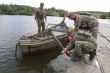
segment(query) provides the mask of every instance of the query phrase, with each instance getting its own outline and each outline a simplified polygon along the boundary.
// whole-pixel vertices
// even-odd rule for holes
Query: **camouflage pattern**
[[[97,44],[95,38],[94,39],[91,35],[91,37],[87,37],[87,35],[85,38],[85,35],[79,35],[78,33],[75,43],[75,52],[80,56],[84,55],[83,54],[83,52],[88,53],[91,51],[92,51],[97,48]]]
[[[36,22],[38,25],[38,33],[45,30],[45,24],[44,17],[46,20],[46,12],[43,10],[37,9],[35,15]],[[41,29],[42,29],[42,30],[41,31]]]
[[[79,24],[81,27],[82,25],[82,30],[84,27],[84,30],[90,30],[90,32],[91,32],[93,37],[96,38],[97,38],[98,32],[98,28],[99,24],[97,19],[96,18],[92,16],[82,15],[77,15],[77,17],[75,21],[75,26]],[[87,27],[87,25],[88,25],[88,26]]]
[[[74,43],[74,41],[73,41],[67,45],[69,46],[65,47],[70,51],[70,50],[74,49],[79,56],[82,56],[83,54],[83,52],[89,53],[88,52],[92,51],[97,48],[97,43],[95,38],[90,35],[89,35],[82,33],[78,33],[76,38]]]
[[[77,17],[75,21],[75,25],[74,23],[76,29],[74,31],[75,34],[77,34],[75,37],[75,41],[74,39],[70,42],[66,48],[70,51],[70,50],[74,49],[77,54],[77,55],[82,56],[83,54],[83,52],[89,53],[88,52],[92,51],[97,48],[97,42],[96,41],[98,33],[98,26],[99,24],[96,18],[92,16],[81,15],[77,15]]]

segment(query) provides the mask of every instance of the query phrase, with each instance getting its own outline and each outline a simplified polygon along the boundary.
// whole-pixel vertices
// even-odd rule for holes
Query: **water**
[[[34,19],[34,16],[25,16],[21,15],[23,16],[17,15],[0,15],[0,73],[66,73],[67,65],[67,61],[70,61],[70,59],[64,55],[61,55],[61,51],[60,49],[56,49],[56,51],[35,56],[23,58],[18,58],[20,59],[16,60],[15,56],[14,52],[15,54],[15,46],[19,37],[25,34],[26,33],[35,31],[36,33],[37,31],[37,27],[36,23]],[[51,23],[56,24],[61,22],[62,18],[54,17],[48,17],[47,20],[48,20],[47,23]],[[110,20],[99,20],[101,24],[102,23],[106,23],[110,22]],[[73,21],[71,21],[67,19],[66,23],[67,22],[69,24],[73,24]]]
[[[26,33],[35,31],[36,33],[37,31],[37,27],[36,23],[34,19],[34,16],[27,16],[11,15],[0,15],[0,73],[59,73],[59,71],[64,73],[65,71],[61,69],[60,68],[59,70],[60,66],[61,65],[57,66],[60,62],[61,61],[64,59],[59,59],[59,63],[58,61],[56,61],[58,58],[61,51],[60,49],[55,49],[57,50],[49,53],[48,53],[35,56],[24,58],[18,58],[18,60],[16,60],[15,55],[15,48],[17,41],[19,38],[20,37]],[[48,20],[50,20],[46,23],[51,23],[55,22],[56,25],[58,23],[61,22],[62,18],[53,17],[52,19],[52,17],[48,17]],[[62,67],[63,69],[66,68],[66,65]],[[62,64],[65,62],[60,63]],[[57,65],[55,63],[57,62]],[[54,63],[54,67],[53,65]]]

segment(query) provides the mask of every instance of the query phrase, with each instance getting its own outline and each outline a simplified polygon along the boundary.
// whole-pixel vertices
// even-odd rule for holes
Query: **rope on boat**
[[[22,36],[29,35],[34,35],[31,33],[37,33],[37,31],[33,31],[31,32],[22,34],[24,35]]]
[[[57,24],[54,25],[56,26],[53,26],[47,29],[46,30],[39,33],[36,35],[42,35],[47,34],[51,35],[48,33],[51,29],[52,31],[56,30],[56,27],[59,26],[65,27],[66,26],[62,23],[64,22]]]

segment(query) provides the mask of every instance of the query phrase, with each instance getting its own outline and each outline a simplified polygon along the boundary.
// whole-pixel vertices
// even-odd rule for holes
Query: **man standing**
[[[44,3],[40,3],[40,7],[36,10],[35,17],[36,22],[38,25],[38,33],[40,33],[40,32],[45,30],[45,23],[46,17],[46,13],[43,8],[44,7]],[[42,29],[42,30],[41,31],[41,29]]]
[[[72,20],[74,20],[75,30],[74,28],[72,40],[66,48],[64,48],[64,53],[67,54],[68,54],[68,52],[72,49],[76,50],[71,54],[71,60],[73,61],[77,61],[81,60],[81,59],[83,55],[83,54],[87,53],[85,54],[90,54],[89,60],[93,60],[95,58],[97,45],[96,41],[98,33],[98,28],[99,24],[96,18],[92,16],[82,15],[77,15],[74,13],[69,13],[67,17],[71,19]]]

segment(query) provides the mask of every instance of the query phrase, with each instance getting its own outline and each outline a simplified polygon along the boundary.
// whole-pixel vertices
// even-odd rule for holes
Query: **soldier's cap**
[[[40,5],[44,5],[44,3],[40,3]]]

